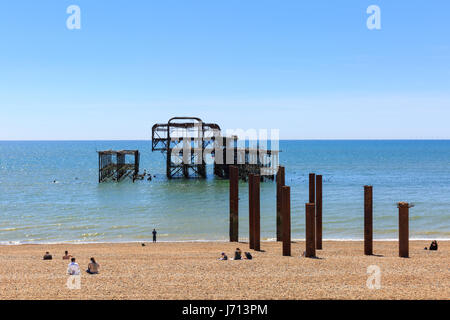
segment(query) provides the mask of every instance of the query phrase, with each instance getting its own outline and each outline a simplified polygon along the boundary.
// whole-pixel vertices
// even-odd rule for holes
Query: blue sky
[[[0,5],[0,140],[59,139],[149,139],[152,124],[180,115],[200,116],[205,121],[219,123],[223,129],[280,129],[280,137],[286,139],[450,139],[450,1],[319,0],[312,1],[286,0],[168,0],[150,1],[58,0],[36,1],[2,1]],[[74,3],[81,8],[81,30],[68,30],[66,26],[66,8]],[[368,30],[366,8],[373,3],[381,8],[381,30]]]

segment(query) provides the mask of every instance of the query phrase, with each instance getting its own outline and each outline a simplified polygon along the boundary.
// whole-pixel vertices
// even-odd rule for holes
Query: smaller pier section
[[[107,150],[105,151],[98,151],[99,161],[99,183],[103,182],[110,181],[120,182],[126,178],[130,178],[134,180],[139,174],[139,166],[140,154],[138,150],[122,150],[118,151],[112,150]]]

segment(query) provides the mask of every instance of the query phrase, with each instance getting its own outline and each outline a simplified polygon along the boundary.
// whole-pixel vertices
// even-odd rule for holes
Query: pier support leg
[[[314,173],[310,173],[309,176],[309,203],[314,203],[316,202],[315,195],[315,175]]]
[[[364,186],[364,255],[373,255],[373,190],[372,186]]]
[[[282,196],[281,194],[282,200],[282,227],[283,231],[282,235],[283,247],[283,256],[291,256],[291,228],[290,205],[290,187],[286,186],[281,187]]]
[[[282,197],[281,193],[282,193],[281,189],[285,184],[285,169],[283,166],[279,166],[276,178],[276,184],[277,182],[276,189],[276,235],[277,241],[282,241],[282,222],[281,205],[282,201],[281,197]]]
[[[230,169],[230,176],[229,181],[230,191],[229,189],[230,201],[229,205],[230,211],[230,227],[229,232],[230,242],[238,242],[238,205],[239,201],[238,196],[239,198],[238,187],[238,168],[235,166],[230,166],[229,171]]]
[[[253,234],[254,226],[253,228],[254,214],[254,204],[253,195],[254,197],[253,189],[254,185],[253,184],[253,174],[249,174],[248,177],[248,182],[249,190],[248,194],[249,200],[249,247],[250,249],[254,249],[254,243]]]
[[[259,251],[260,251],[260,176],[258,175],[254,175],[253,178],[253,203],[254,201],[253,210],[254,210],[253,217],[253,238],[254,242],[253,246],[254,250]]]
[[[305,256],[308,257],[315,257],[316,255],[315,242],[315,204],[313,203],[308,203],[305,205],[306,219],[305,223],[306,229],[306,252]]]
[[[316,249],[321,251],[322,247],[322,175],[317,175],[316,178]]]
[[[405,202],[398,202],[399,214],[399,256],[405,258],[409,257],[409,204]]]

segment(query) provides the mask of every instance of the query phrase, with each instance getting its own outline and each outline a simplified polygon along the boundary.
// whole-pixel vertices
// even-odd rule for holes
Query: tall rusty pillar
[[[322,248],[322,175],[317,175],[316,178],[316,210],[315,225],[316,233],[315,231],[316,241],[316,249],[321,250]]]
[[[281,197],[282,205],[281,203],[282,215],[282,226],[283,234],[282,232],[283,250],[283,256],[291,256],[291,223],[290,200],[290,187],[286,186],[282,186],[281,191]]]
[[[398,202],[399,214],[399,256],[405,258],[409,257],[409,204],[405,202]]]
[[[238,171],[238,167],[234,166],[229,166],[229,173],[230,174],[229,181],[229,185],[230,189],[229,192],[230,200],[229,198],[230,218],[230,227],[229,232],[230,242],[238,242],[238,210],[239,202],[238,183],[239,179],[238,178],[239,173]]]
[[[364,186],[364,255],[373,255],[373,186]]]
[[[307,203],[305,206],[305,210],[306,214],[305,215],[306,219],[305,224],[305,231],[306,235],[305,239],[306,245],[306,252],[305,256],[308,257],[316,257],[315,236],[315,204],[313,203]]]
[[[260,175],[254,175],[253,178],[253,198],[254,204],[253,209],[254,207],[253,220],[253,238],[254,242],[253,246],[254,250],[259,251],[260,251]]]
[[[315,175],[314,173],[310,173],[309,176],[309,203],[314,203],[316,202],[315,195]]]
[[[283,166],[279,166],[276,178],[276,184],[277,182],[276,189],[276,233],[277,241],[282,241],[282,212],[281,214],[282,193],[281,189],[285,184],[285,169]]]
[[[253,174],[249,174],[248,177],[248,182],[249,190],[248,194],[249,200],[249,247],[250,249],[254,249],[254,245],[253,232],[254,229],[253,224],[254,218],[253,220],[254,214],[254,204],[253,195],[254,197],[253,189],[254,185],[253,184]]]

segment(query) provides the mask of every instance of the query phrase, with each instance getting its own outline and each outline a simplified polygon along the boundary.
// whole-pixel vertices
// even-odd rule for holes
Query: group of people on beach
[[[80,275],[81,271],[80,270],[79,264],[76,262],[76,258],[69,254],[67,250],[66,249],[64,256],[61,258],[64,260],[68,260],[72,261],[68,264],[67,273],[70,275]],[[86,272],[89,274],[98,274],[100,266],[96,261],[94,257],[91,257]],[[48,252],[46,252],[43,258],[43,260],[52,260],[52,255]]]
[[[228,259],[228,257],[225,252],[222,252],[220,257],[219,260],[240,260],[245,259],[250,260],[253,258],[250,252],[244,252],[245,257],[243,259],[242,255],[242,251],[238,248],[237,247],[234,256],[234,258]],[[429,250],[438,250],[438,245],[436,240],[433,240],[430,245]],[[429,248],[425,247],[425,251],[426,250]],[[305,254],[304,252],[303,256]]]
[[[240,248],[236,248],[236,250],[234,254],[234,258],[229,259],[232,260],[241,260],[243,259],[252,260],[253,257],[252,256],[250,252],[244,252],[244,256],[246,256],[243,258],[242,252]],[[220,257],[219,260],[229,260],[228,257],[225,252],[222,252]]]

